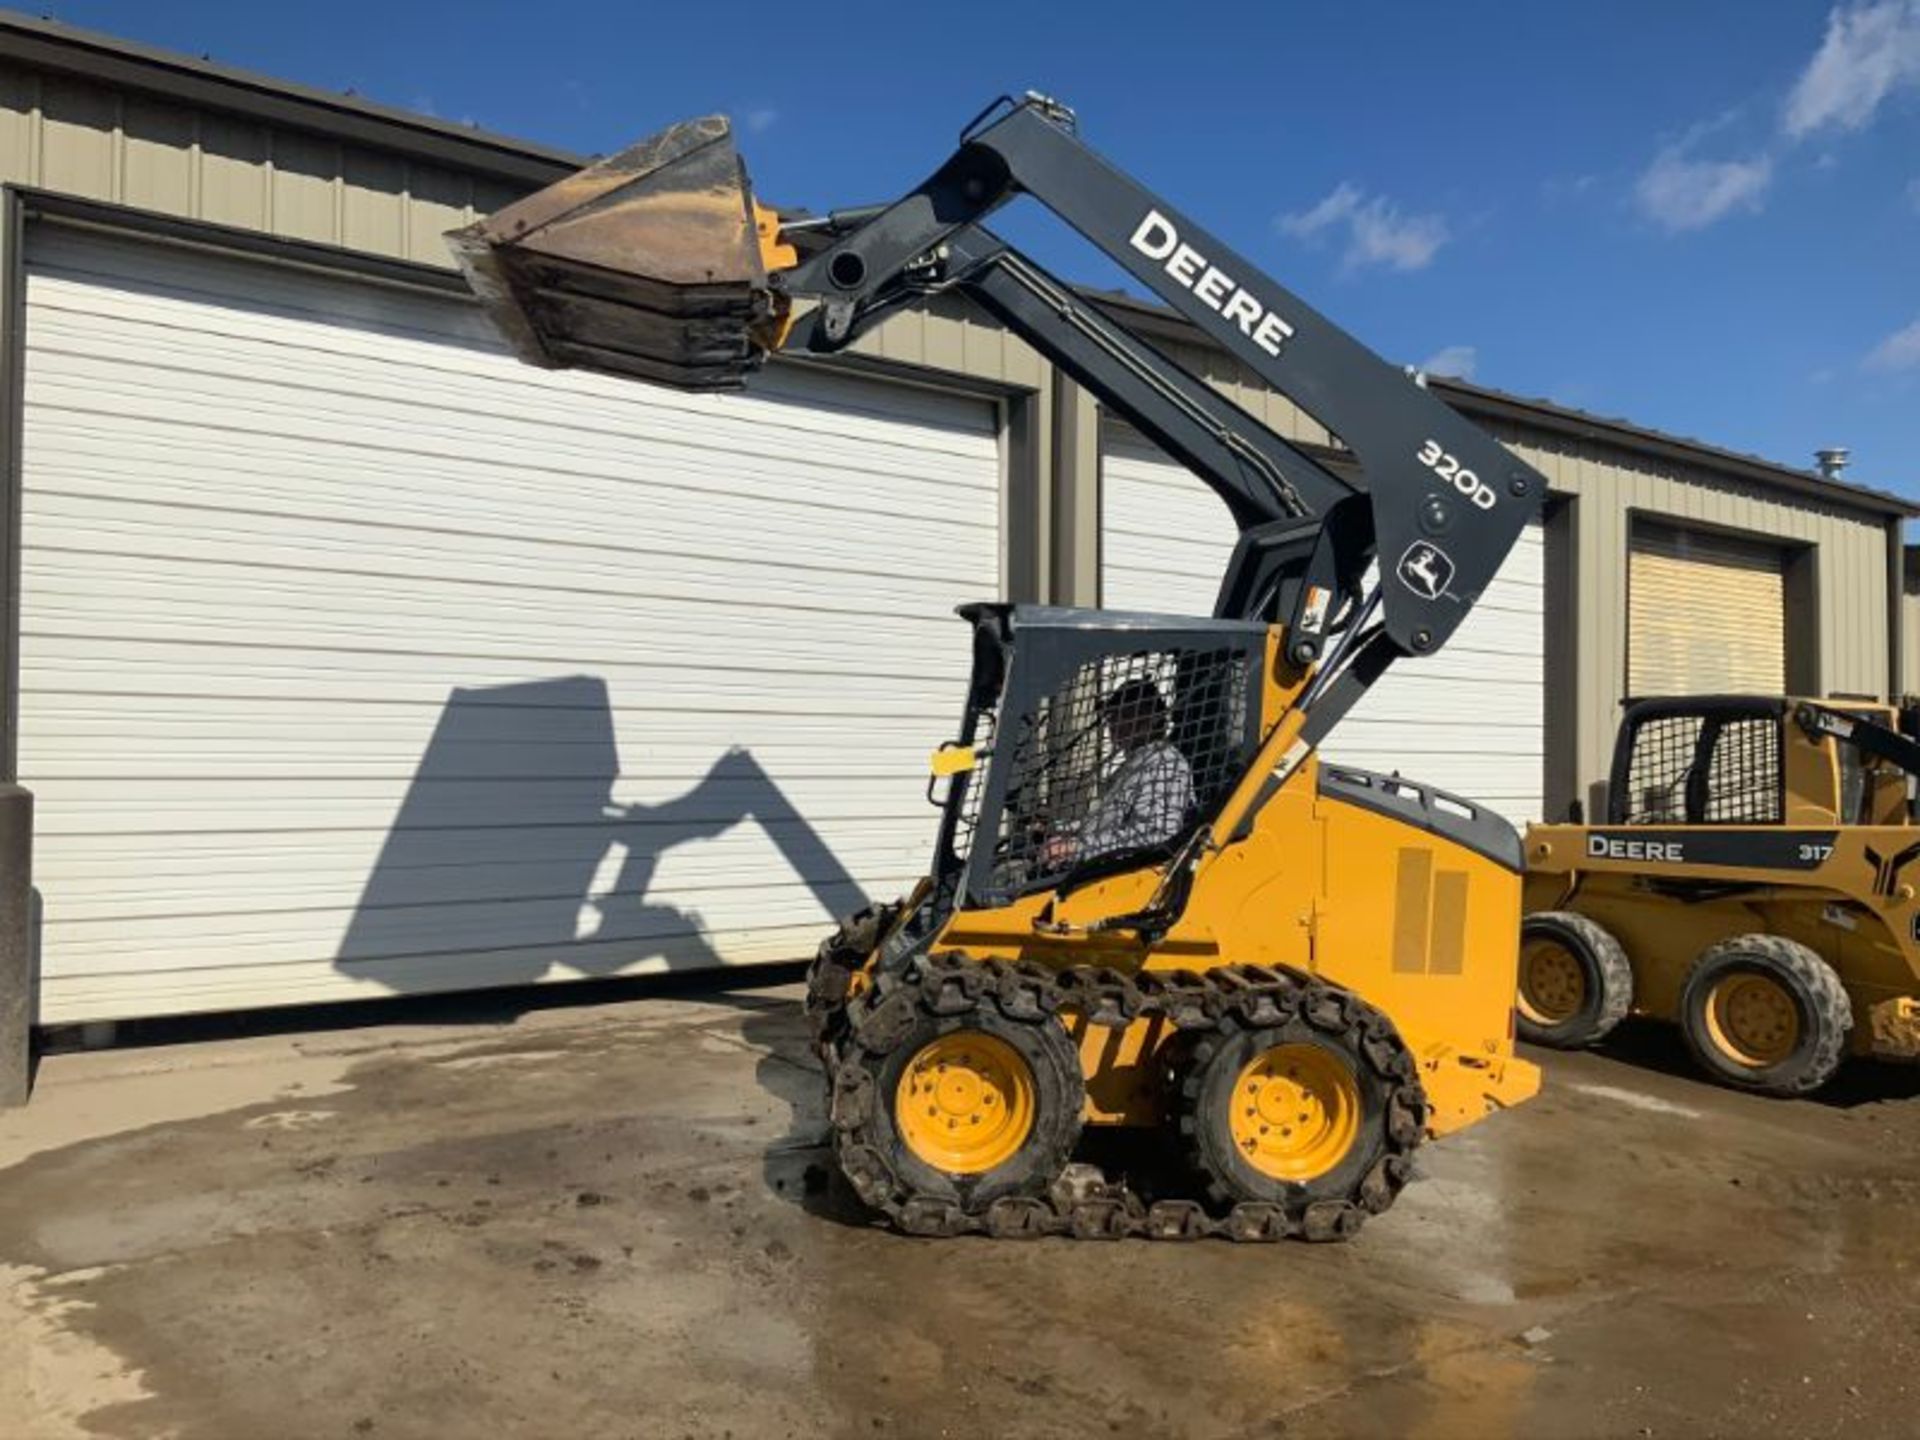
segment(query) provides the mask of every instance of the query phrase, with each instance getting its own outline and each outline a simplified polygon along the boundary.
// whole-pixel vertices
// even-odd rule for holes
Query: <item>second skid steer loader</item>
[[[1396,658],[1438,651],[1474,604],[1545,493],[1540,475],[1080,141],[1071,111],[1035,96],[988,108],[932,177],[892,204],[785,221],[755,200],[722,117],[682,124],[454,235],[473,285],[523,358],[700,390],[736,386],[775,352],[839,353],[897,309],[946,292],[969,297],[1215,489],[1242,529],[1210,618],[997,603],[966,605],[974,668],[956,734],[932,761],[941,817],[930,875],[906,899],[855,917],[821,948],[807,1002],[829,1081],[834,1155],[859,1197],[905,1231],[932,1234],[1341,1239],[1396,1198],[1416,1146],[1534,1094],[1539,1074],[1512,1049],[1521,852],[1512,827],[1476,805],[1403,779],[1320,763],[1315,747]],[[1270,384],[1337,433],[1365,478],[1364,489],[1259,423],[984,227],[991,212],[1020,194],[1040,201]],[[1074,1156],[1087,1126],[1146,1127],[1173,1137],[1192,1180],[1118,1185]]]
[[[1920,830],[1914,808],[1920,785],[1920,714],[1873,701],[1735,695],[1643,699],[1629,704],[1620,724],[1604,816],[1597,822],[1531,826],[1519,1004],[1525,1038],[1560,1049],[1595,1044],[1630,1013],[1677,1023],[1699,1068],[1729,1086],[1779,1096],[1806,1094],[1826,1084],[1849,1054],[1920,1061]]]

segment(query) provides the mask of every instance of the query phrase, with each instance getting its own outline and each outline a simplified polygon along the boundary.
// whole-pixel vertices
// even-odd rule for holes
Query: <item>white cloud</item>
[[[1906,188],[1906,196],[1910,204],[1916,212],[1920,212],[1920,177],[1909,182]]]
[[[1830,11],[1824,40],[1789,94],[1781,124],[1788,135],[1798,138],[1829,127],[1855,131],[1867,125],[1888,96],[1903,88],[1920,85],[1920,0],[1863,0]]]
[[[1864,369],[1892,372],[1920,368],[1920,318],[1883,339],[1863,360]]]
[[[1636,183],[1636,200],[1644,214],[1672,232],[1702,229],[1737,209],[1758,210],[1772,178],[1772,160],[1763,154],[1742,160],[1695,160],[1689,152],[1693,136],[1661,149]]]
[[[1411,271],[1425,268],[1450,235],[1444,217],[1436,214],[1403,214],[1399,207],[1382,195],[1369,196],[1357,186],[1344,180],[1311,210],[1281,216],[1277,223],[1282,232],[1304,240],[1344,228],[1347,234],[1343,263],[1348,269],[1380,264],[1394,270]]]
[[[749,108],[744,114],[743,123],[746,130],[750,133],[756,134],[763,133],[772,127],[780,117],[780,112],[776,108],[764,107]]]
[[[1455,344],[1446,346],[1437,351],[1419,364],[1418,369],[1426,374],[1468,380],[1473,379],[1477,365],[1477,348],[1470,345]]]
[[[1541,182],[1540,191],[1542,198],[1551,203],[1573,200],[1586,196],[1599,184],[1601,177],[1591,172],[1576,175],[1551,177]]]

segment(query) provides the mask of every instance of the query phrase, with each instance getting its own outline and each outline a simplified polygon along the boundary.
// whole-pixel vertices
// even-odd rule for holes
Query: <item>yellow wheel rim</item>
[[[1580,1012],[1587,1000],[1587,982],[1584,968],[1577,957],[1557,940],[1543,937],[1528,940],[1522,948],[1518,1000],[1520,1011],[1530,1021],[1547,1027],[1562,1024]]]
[[[1019,1151],[1033,1129],[1036,1104],[1033,1072],[1024,1058],[1007,1042],[980,1031],[962,1030],[931,1040],[913,1056],[898,1082],[895,1097],[896,1128],[907,1147],[918,1159],[936,1169],[955,1175],[981,1175],[1007,1162]]]
[[[1735,972],[1717,982],[1708,995],[1705,1008],[1706,1027],[1715,1046],[1733,1062],[1751,1068],[1766,1068],[1788,1059],[1800,1045],[1802,1031],[1799,1009],[1789,991],[1771,976],[1750,972]]]
[[[1234,1144],[1244,1158],[1261,1174],[1284,1181],[1307,1182],[1331,1172],[1349,1154],[1359,1134],[1362,1104],[1358,1084],[1351,1068],[1341,1057],[1318,1045],[1288,1042],[1259,1053],[1237,1076],[1231,1099],[1230,1129]]]

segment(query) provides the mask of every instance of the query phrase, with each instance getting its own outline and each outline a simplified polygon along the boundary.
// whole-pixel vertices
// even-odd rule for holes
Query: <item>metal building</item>
[[[1205,489],[985,318],[945,303],[897,317],[845,361],[779,363],[747,394],[694,397],[514,364],[452,276],[442,233],[576,167],[581,158],[26,18],[0,17],[0,444],[5,486],[0,682],[6,769],[36,794],[37,972],[30,1016],[42,1024],[796,958],[831,914],[920,874],[932,829],[919,800],[926,753],[954,721],[967,659],[954,603],[988,597],[1205,610],[1231,528]],[[1901,683],[1902,499],[1478,386],[1432,384],[1550,477],[1553,498],[1470,623],[1442,657],[1402,667],[1341,732],[1338,753],[1466,792],[1521,820],[1560,809],[1602,779],[1617,703],[1629,691],[1747,688],[1884,693]],[[1325,446],[1327,435],[1170,315],[1112,298],[1168,348],[1290,437]]]

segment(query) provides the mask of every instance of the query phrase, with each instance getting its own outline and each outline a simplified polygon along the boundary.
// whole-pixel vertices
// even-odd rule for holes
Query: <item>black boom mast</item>
[[[1444,644],[1496,571],[1545,493],[1544,478],[1419,385],[1084,144],[1068,110],[1044,98],[1030,97],[969,128],[955,154],[921,185],[772,281],[792,294],[819,298],[819,317],[804,342],[819,353],[842,348],[860,333],[862,312],[904,284],[923,283],[992,241],[976,228],[992,212],[1023,193],[1044,205],[1263,379],[1332,431],[1355,456],[1370,496],[1371,526],[1344,525],[1333,513],[1354,489],[1219,397],[1216,407],[1302,499],[1307,515],[1269,514],[1256,518],[1247,504],[1245,463],[1221,464],[1219,454],[1168,448],[1220,493],[1252,540],[1237,551],[1234,564],[1298,579],[1306,559],[1260,566],[1248,556],[1268,542],[1297,557],[1305,536],[1279,538],[1302,520],[1325,521],[1328,567],[1343,579],[1365,569],[1353,546],[1381,562],[1380,611],[1385,639],[1400,653],[1428,653]],[[1088,347],[1069,344],[1093,309],[1056,304],[1069,290],[1002,244],[994,275],[967,288],[1098,394],[1118,380],[1119,358],[1089,365]],[[1221,597],[1225,611],[1247,618],[1271,601],[1266,587],[1229,576]],[[1309,616],[1326,602],[1307,584],[1294,584],[1292,604],[1273,615],[1304,642]],[[1160,442],[1153,405],[1130,409],[1129,397],[1101,395],[1113,408]],[[1127,337],[1157,374],[1185,373],[1136,337]],[[1052,291],[1052,304],[1031,297],[1035,278]]]

